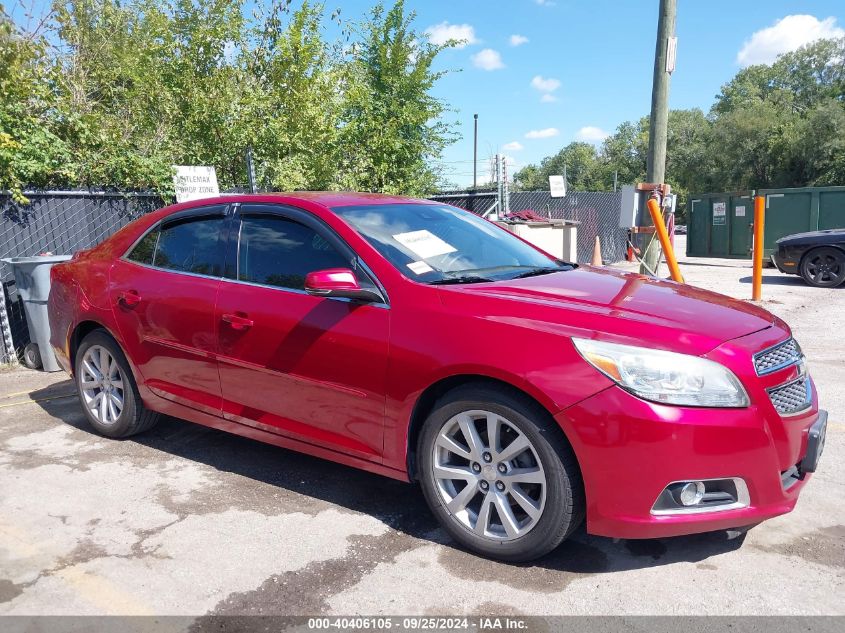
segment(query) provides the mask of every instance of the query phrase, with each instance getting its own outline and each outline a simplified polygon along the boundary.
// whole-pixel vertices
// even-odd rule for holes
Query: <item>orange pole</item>
[[[763,255],[764,247],[763,243],[764,239],[765,196],[756,196],[754,200],[754,216],[753,265],[752,301],[761,301]]]
[[[675,282],[685,283],[677,262],[673,248],[668,235],[662,212],[656,199],[650,197],[647,204],[659,241],[664,252],[671,277]]]

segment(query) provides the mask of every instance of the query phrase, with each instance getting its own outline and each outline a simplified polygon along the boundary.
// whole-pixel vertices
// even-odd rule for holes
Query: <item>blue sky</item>
[[[453,70],[437,84],[435,92],[455,109],[447,117],[458,122],[462,139],[447,149],[442,161],[449,179],[461,187],[472,183],[472,114],[479,113],[479,182],[487,177],[489,156],[501,151],[512,158],[512,171],[554,153],[576,138],[599,143],[603,133],[612,132],[622,121],[637,119],[649,111],[658,0],[406,0],[407,7],[417,12],[416,28],[435,37],[451,34],[469,39],[464,47],[444,52],[438,62],[439,68]],[[670,107],[709,109],[722,84],[731,79],[744,63],[771,61],[775,55],[822,36],[845,35],[845,1],[836,0],[679,0],[677,26],[678,43],[677,68],[671,83]],[[327,13],[340,6],[346,19],[363,17],[375,0],[324,0]]]
[[[514,157],[513,169],[544,158],[575,139],[598,140],[602,133],[612,132],[621,122],[638,118],[649,111],[658,0],[563,0],[540,2],[536,0],[428,1],[408,2],[418,15],[418,24],[422,29],[443,24],[471,26],[476,43],[442,54],[442,67],[462,70],[444,77],[435,91],[455,108],[463,139],[448,149],[443,159],[452,180],[463,186],[472,182],[472,114],[479,113],[479,181],[487,171],[487,157],[499,151]],[[768,61],[781,51],[824,35],[845,34],[845,2],[829,0],[679,0],[677,24],[677,67],[671,81],[670,108],[710,108],[722,84],[731,79],[744,63]],[[486,48],[498,52],[501,66],[489,71],[475,65],[473,56]],[[496,67],[496,56],[486,52],[480,59],[481,66]],[[557,135],[530,139],[532,131],[556,129]],[[529,40],[515,47],[509,39],[516,34]],[[344,13],[349,16],[353,8],[344,2]]]

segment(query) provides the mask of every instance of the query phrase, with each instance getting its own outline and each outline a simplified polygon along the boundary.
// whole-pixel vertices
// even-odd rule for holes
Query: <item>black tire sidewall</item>
[[[815,283],[807,270],[810,260],[823,252],[831,252],[838,258],[841,267],[845,267],[845,253],[834,247],[830,246],[825,246],[812,249],[805,254],[800,265],[800,274],[803,280],[809,285],[820,288],[834,288],[845,282],[845,273],[840,280],[833,284],[819,284]]]
[[[526,562],[544,555],[559,545],[580,522],[580,496],[574,488],[581,485],[580,473],[572,472],[572,461],[564,455],[568,447],[562,445],[560,429],[550,428],[548,417],[518,398],[485,388],[459,390],[437,403],[421,431],[417,449],[417,459],[419,466],[419,478],[424,495],[433,513],[445,530],[457,541],[467,548],[484,556],[511,562]],[[477,536],[459,522],[445,507],[433,479],[433,447],[441,427],[455,415],[464,411],[478,409],[491,411],[514,423],[532,444],[547,476],[546,500],[543,513],[537,525],[525,535],[512,541],[502,542]]]
[[[137,399],[135,382],[129,364],[118,343],[109,334],[102,330],[97,330],[86,336],[79,346],[75,358],[75,382],[82,407],[86,417],[91,425],[99,434],[113,438],[121,438],[131,433],[137,414]],[[105,348],[118,363],[124,383],[123,395],[124,405],[116,423],[109,425],[102,424],[91,413],[86,405],[81,386],[81,364],[86,351],[95,346],[100,346]]]

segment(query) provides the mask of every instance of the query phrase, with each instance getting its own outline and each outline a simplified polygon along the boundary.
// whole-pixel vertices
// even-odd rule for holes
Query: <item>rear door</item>
[[[147,386],[157,395],[205,412],[220,415],[221,391],[215,356],[217,335],[214,308],[221,280],[228,235],[227,205],[214,205],[171,216],[153,228],[122,258],[116,261],[110,273],[111,299],[115,316],[128,353],[138,368]]]
[[[247,204],[239,207],[239,246],[232,253],[218,297],[216,323],[219,330],[219,366],[225,418],[373,461],[380,461],[383,447],[383,431],[390,310],[386,304],[357,303],[346,299],[309,296],[303,289],[306,273],[331,268],[356,268],[361,285],[375,283],[346,244],[318,219],[301,210],[272,205]]]

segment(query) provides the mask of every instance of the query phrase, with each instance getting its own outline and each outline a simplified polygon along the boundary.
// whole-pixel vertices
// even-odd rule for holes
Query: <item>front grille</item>
[[[791,415],[807,409],[811,404],[811,396],[809,379],[806,376],[772,389],[768,392],[772,403],[777,411],[782,415]]]
[[[766,350],[760,352],[754,356],[754,362],[756,371],[758,375],[764,375],[798,362],[802,359],[802,353],[799,345],[792,337],[786,341]]]

